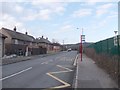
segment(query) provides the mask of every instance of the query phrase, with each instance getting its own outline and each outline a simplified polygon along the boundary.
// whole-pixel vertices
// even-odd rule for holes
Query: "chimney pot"
[[[16,32],[16,25],[13,30]]]
[[[25,32],[26,36],[28,33],[29,32]]]

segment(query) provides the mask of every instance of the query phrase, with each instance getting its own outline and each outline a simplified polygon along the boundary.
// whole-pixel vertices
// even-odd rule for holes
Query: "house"
[[[58,43],[52,43],[53,47],[53,51],[56,52],[57,52],[61,51],[63,47],[61,47],[63,46]]]
[[[35,40],[37,43],[39,47],[46,49],[47,50],[43,53],[50,53],[48,52],[52,51],[52,45],[50,41],[49,42],[48,38],[44,38],[43,36],[41,37],[35,39],[37,40]]]
[[[22,55],[31,54],[31,52],[30,48],[34,47],[33,46],[33,43],[35,38],[32,36],[28,35],[27,31],[25,34],[18,32],[17,31],[16,27],[12,30],[6,28],[2,28],[0,31],[1,33],[8,37],[8,38],[5,39],[5,54],[8,55],[13,54]]]
[[[4,42],[7,37],[7,36],[4,35],[0,33],[0,58],[4,56],[5,52],[5,46]]]

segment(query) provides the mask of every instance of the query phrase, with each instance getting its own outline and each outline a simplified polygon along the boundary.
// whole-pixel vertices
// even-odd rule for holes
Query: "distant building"
[[[45,53],[49,53],[52,49],[52,45],[50,41],[49,42],[48,38],[44,38],[43,36],[38,38],[34,41],[37,42],[38,46],[42,48],[46,49]]]
[[[7,36],[4,35],[0,33],[0,58],[4,56],[5,52],[5,46],[4,42],[7,37]]]
[[[61,51],[63,47],[61,47],[63,46],[58,43],[52,43],[53,47],[53,51],[57,52]]]

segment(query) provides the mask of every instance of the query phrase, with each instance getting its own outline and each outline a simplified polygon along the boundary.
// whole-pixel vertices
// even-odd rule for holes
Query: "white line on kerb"
[[[28,68],[21,71],[8,76],[1,79],[0,80],[1,81],[12,77],[22,73],[31,69],[33,68],[31,67]]]
[[[76,66],[77,62],[78,55],[76,55],[73,65]]]
[[[79,67],[78,63],[78,59],[76,57],[76,63],[77,61],[76,65],[77,63],[77,70],[75,80],[75,88],[77,88],[78,84],[77,86],[78,82],[78,65]],[[77,56],[78,58],[78,55]]]

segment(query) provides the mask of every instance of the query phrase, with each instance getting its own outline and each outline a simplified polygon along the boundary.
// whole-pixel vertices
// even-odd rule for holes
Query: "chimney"
[[[28,33],[29,32],[25,32],[26,36]]]
[[[45,39],[48,40],[48,37]]]
[[[16,25],[13,30],[16,32]]]
[[[42,37],[43,39],[43,36]]]

